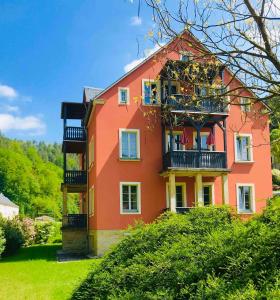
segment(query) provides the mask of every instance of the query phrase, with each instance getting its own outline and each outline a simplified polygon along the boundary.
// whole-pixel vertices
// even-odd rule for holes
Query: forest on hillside
[[[28,141],[12,140],[0,134],[0,192],[20,207],[20,214],[31,217],[35,217],[39,215],[46,214],[57,219],[61,218],[62,194],[60,190],[60,186],[63,178],[63,158],[61,150],[61,144],[56,143],[50,144],[43,142]],[[68,196],[68,210],[73,213],[77,211],[77,195],[73,194]],[[77,169],[78,165],[78,159],[74,156],[70,156],[67,162],[69,169]]]

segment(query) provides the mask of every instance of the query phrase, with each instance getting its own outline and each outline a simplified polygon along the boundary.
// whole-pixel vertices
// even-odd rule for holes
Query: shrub
[[[277,169],[273,169],[272,172],[272,178],[273,184],[278,185],[280,185],[280,170]]]
[[[61,222],[53,222],[53,227],[51,235],[50,234],[48,241],[46,242],[51,243],[61,243],[62,241],[61,224],[62,226]]]
[[[23,218],[21,222],[24,238],[24,246],[29,246],[35,243],[35,238],[36,234],[34,220],[30,218]]]
[[[3,232],[1,226],[0,229],[0,257],[1,259],[1,254],[2,254],[5,248],[5,246],[6,240],[5,240]]]
[[[280,292],[280,208],[274,206],[266,210],[262,215],[245,222],[231,216],[228,208],[197,208],[184,215],[165,214],[153,223],[148,225],[138,225],[130,231],[130,235],[125,238],[107,254],[99,265],[91,272],[86,279],[73,295],[73,299],[257,299],[279,298]]]
[[[35,243],[38,244],[44,244],[48,242],[54,231],[54,226],[53,222],[46,222],[38,221],[36,222],[35,223],[35,229],[36,233],[35,238]]]
[[[13,220],[9,220],[2,218],[0,218],[0,228],[1,226],[4,232],[4,236],[6,241],[5,248],[3,255],[10,255],[16,252],[24,243],[24,236],[20,220],[17,218],[11,219]]]

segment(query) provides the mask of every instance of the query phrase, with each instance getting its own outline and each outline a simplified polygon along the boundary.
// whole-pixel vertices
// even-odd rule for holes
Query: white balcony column
[[[67,216],[68,212],[67,205],[67,187],[64,186],[63,189],[63,202],[62,213],[63,221],[63,225],[66,225],[67,221]]]
[[[196,199],[196,206],[203,206],[204,203],[203,198],[203,194],[202,179],[202,175],[200,174],[196,174],[195,179],[195,183]]]
[[[229,203],[229,197],[228,180],[228,175],[222,175],[222,192],[223,204],[228,205]]]
[[[176,188],[175,179],[175,175],[174,173],[170,173],[169,176],[169,191],[170,207],[170,211],[172,212],[176,212]]]

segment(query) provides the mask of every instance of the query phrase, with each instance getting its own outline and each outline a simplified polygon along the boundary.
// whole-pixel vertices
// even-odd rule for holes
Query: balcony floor
[[[82,193],[87,191],[87,185],[85,184],[73,184],[61,183],[61,191],[62,193],[65,187],[67,189],[67,193]]]

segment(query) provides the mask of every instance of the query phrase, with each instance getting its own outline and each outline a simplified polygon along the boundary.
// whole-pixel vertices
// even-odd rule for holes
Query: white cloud
[[[19,112],[19,108],[18,106],[10,105],[4,105],[0,108],[7,112],[15,112],[13,113]]]
[[[0,84],[0,97],[5,98],[7,98],[12,99],[17,97],[18,95],[17,91],[12,87],[7,85],[4,85]]]
[[[13,131],[24,132],[30,135],[40,135],[44,134],[46,130],[46,126],[44,122],[39,118],[35,116],[30,116],[22,117],[14,116],[10,114],[6,113],[2,114],[0,114],[0,131],[5,132]]]
[[[154,48],[149,48],[144,50],[144,56],[142,58],[136,59],[132,61],[124,66],[124,70],[126,73],[128,72],[144,61],[146,58],[154,53],[158,50],[159,50],[161,46],[156,44]]]
[[[130,23],[132,26],[140,26],[142,24],[142,20],[141,17],[135,16],[133,16],[132,18],[131,16]]]

